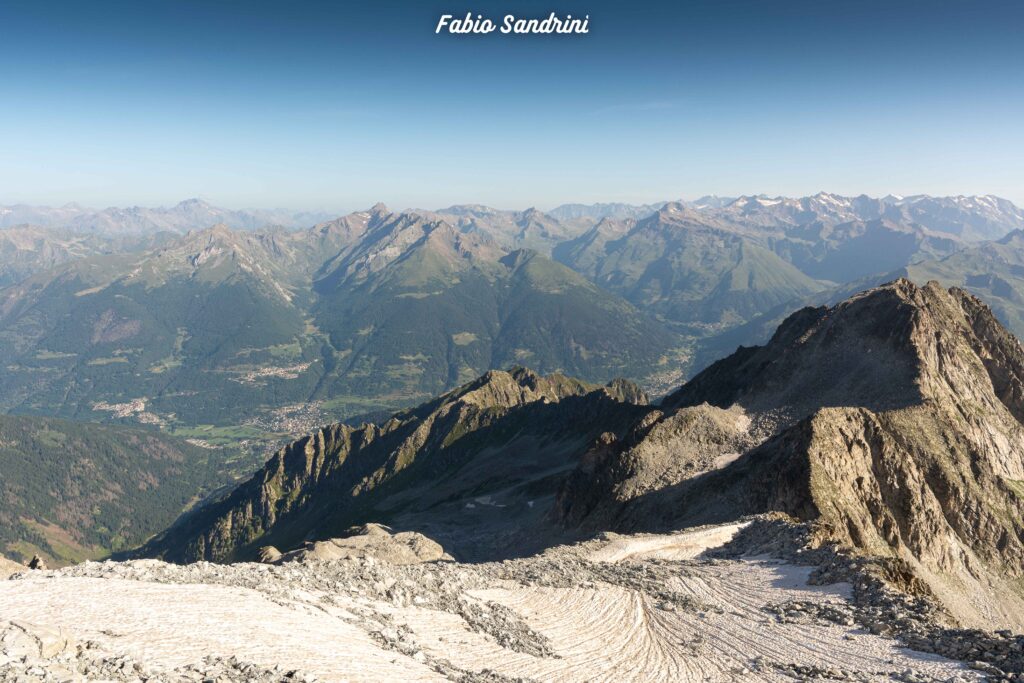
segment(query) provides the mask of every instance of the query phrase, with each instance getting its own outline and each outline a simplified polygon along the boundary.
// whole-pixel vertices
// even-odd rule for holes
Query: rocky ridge
[[[1022,600],[1018,582],[1024,556],[1024,497],[1019,483],[1024,475],[1024,427],[1020,424],[1023,351],[980,301],[959,289],[944,290],[934,283],[922,288],[903,279],[854,297],[833,308],[805,309],[788,318],[765,347],[743,348],[701,373],[641,420],[620,440],[605,438],[593,447],[560,495],[558,513],[565,523],[593,528],[675,528],[696,522],[724,521],[743,514],[776,510],[816,523],[825,537],[866,553],[897,558],[964,623],[1021,626]]]
[[[287,551],[305,540],[327,539],[351,526],[371,521],[389,523],[400,529],[423,531],[455,554],[502,552],[510,541],[508,534],[524,534],[539,544],[544,534],[530,527],[542,521],[562,475],[573,467],[577,450],[603,430],[625,426],[645,409],[646,397],[634,384],[620,380],[602,387],[555,375],[543,377],[521,368],[510,371],[493,371],[444,396],[382,422],[354,427],[342,424],[328,426],[278,451],[259,472],[223,499],[195,512],[142,549],[143,554],[181,561],[250,559],[262,545],[273,545]]]

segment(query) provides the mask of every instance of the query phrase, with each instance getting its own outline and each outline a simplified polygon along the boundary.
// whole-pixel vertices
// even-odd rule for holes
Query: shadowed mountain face
[[[882,218],[869,221],[858,220],[834,225],[818,222],[789,231],[783,237],[773,236],[768,238],[768,244],[773,251],[807,275],[823,281],[845,283],[879,273],[891,271],[927,258],[943,257],[966,247],[967,241],[950,234],[934,232],[914,223],[901,223]]]
[[[921,288],[902,280],[856,296],[832,308],[804,309],[786,320],[766,346],[740,350],[705,370],[634,426],[622,440],[606,436],[591,449],[559,497],[558,512],[569,525],[591,528],[665,528],[775,510],[816,522],[823,539],[896,558],[935,593],[955,616],[968,623],[1020,624],[1022,601],[1018,580],[1024,573],[1024,401],[1024,351],[981,302],[960,289],[945,290],[933,283]]]
[[[260,546],[271,545],[290,550],[306,539],[328,538],[369,519],[419,531],[436,540],[456,556],[468,559],[501,556],[515,550],[541,547],[550,529],[545,519],[556,490],[582,447],[602,431],[623,429],[645,409],[646,398],[635,385],[620,380],[602,388],[558,375],[542,377],[522,368],[509,372],[493,371],[455,391],[378,424],[329,426],[282,449],[254,476],[223,499],[197,511],[148,544],[141,553],[177,561],[252,559]]]

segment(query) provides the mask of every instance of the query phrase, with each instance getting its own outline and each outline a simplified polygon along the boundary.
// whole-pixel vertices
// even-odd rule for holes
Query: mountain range
[[[990,300],[1001,320],[1014,327],[1024,315],[1013,289],[1022,213],[1007,201],[991,197],[844,197],[822,193],[799,199],[756,197],[715,198],[647,205],[566,205],[550,212],[500,210],[477,205],[395,212],[382,205],[303,228],[257,227],[261,220],[292,225],[311,216],[275,219],[225,210],[192,199],[169,209],[106,210],[106,225],[77,207],[28,214],[25,208],[6,208],[5,221],[35,217],[56,227],[19,226],[0,229],[0,354],[0,409],[10,412],[149,425],[211,445],[275,442],[328,421],[393,410],[458,386],[489,369],[525,363],[542,373],[560,371],[599,384],[626,375],[657,396],[739,344],[757,343],[787,314],[804,303],[835,302],[858,288],[901,276],[963,286]],[[986,276],[980,264],[995,250],[1007,267]]]
[[[291,211],[283,209],[267,210],[251,209],[233,210],[217,207],[201,199],[191,198],[170,207],[110,207],[103,209],[93,209],[71,204],[60,207],[32,206],[23,204],[0,206],[0,228],[29,224],[37,226],[62,228],[78,232],[102,234],[148,233],[166,231],[179,233],[220,223],[236,229],[251,230],[275,226],[290,228],[305,227],[329,219],[331,215],[323,212]]]
[[[235,231],[223,225],[192,232],[149,250],[74,259],[0,291],[0,325],[3,407],[9,411],[85,419],[103,418],[152,424],[196,438],[198,425],[232,430],[212,436],[279,437],[309,428],[325,419],[407,404],[455,386],[489,369],[525,361],[544,371],[566,370],[600,382],[625,373],[666,389],[679,379],[686,348],[680,335],[573,271],[531,250],[506,248],[485,233],[461,231],[443,220],[377,207],[302,231]],[[294,412],[303,414],[300,428],[291,421]]]

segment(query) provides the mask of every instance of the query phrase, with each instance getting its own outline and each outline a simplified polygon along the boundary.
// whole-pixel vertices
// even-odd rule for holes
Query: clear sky
[[[821,190],[850,194],[999,194],[1024,205],[1024,2],[975,0],[814,0],[717,0],[653,2],[589,0],[366,0],[362,2],[297,0],[107,1],[3,0],[0,4],[0,203],[160,205],[196,195],[226,206],[354,210],[381,200],[393,206],[435,207],[473,201],[507,208],[601,201],[642,202],[707,194],[809,194]],[[545,16],[550,12],[590,15],[590,34],[583,36],[438,36],[433,31],[441,13],[463,14],[468,10],[488,16]]]

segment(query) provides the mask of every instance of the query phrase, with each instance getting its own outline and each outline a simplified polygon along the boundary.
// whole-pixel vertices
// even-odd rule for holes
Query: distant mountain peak
[[[645,219],[640,221],[642,223],[649,223],[652,221],[664,221],[670,223],[683,221],[692,222],[707,222],[701,212],[682,201],[666,202],[662,207]]]
[[[526,217],[542,216],[546,215],[535,207],[529,207],[520,212],[520,216]]]
[[[189,198],[179,202],[174,208],[177,209],[211,208],[212,205],[208,202],[200,198]]]
[[[687,212],[688,208],[682,201],[672,201],[663,205],[659,211],[659,213],[672,214],[678,214]]]

